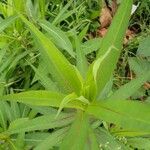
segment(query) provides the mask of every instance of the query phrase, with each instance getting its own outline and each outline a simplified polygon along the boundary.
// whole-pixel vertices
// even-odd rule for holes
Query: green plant
[[[150,120],[149,116],[150,112],[149,108],[150,104],[130,100],[130,96],[136,92],[141,86],[145,82],[150,78],[150,71],[143,72],[140,76],[119,88],[118,90],[114,91],[111,88],[111,84],[115,67],[120,54],[125,33],[129,21],[132,4],[132,0],[124,0],[121,4],[109,30],[106,36],[101,41],[100,48],[97,53],[97,56],[94,62],[88,66],[85,54],[82,50],[83,45],[81,44],[82,38],[81,34],[72,36],[74,37],[76,51],[71,51],[69,45],[69,41],[66,36],[62,39],[61,43],[68,42],[68,44],[61,46],[72,56],[75,61],[76,66],[71,64],[62,52],[58,50],[49,37],[52,36],[48,29],[53,29],[59,34],[63,34],[54,27],[47,24],[47,22],[39,19],[37,24],[47,31],[48,35],[43,34],[32,22],[27,20],[21,13],[13,17],[3,20],[0,29],[2,31],[12,22],[16,19],[22,24],[24,23],[32,34],[34,42],[39,45],[40,57],[40,61],[39,62],[41,66],[37,69],[31,62],[27,60],[28,63],[36,73],[36,80],[41,80],[47,88],[47,90],[34,90],[18,93],[5,95],[1,93],[1,106],[6,106],[0,108],[0,124],[1,126],[0,141],[4,143],[5,148],[10,144],[10,149],[28,149],[33,148],[37,150],[44,149],[59,149],[64,150],[68,149],[77,150],[90,149],[94,150],[103,149],[131,149],[131,146],[136,147],[135,141],[141,140],[136,136],[140,136],[141,139],[149,144],[149,139],[143,138],[150,135]],[[14,107],[15,113],[18,114],[22,114],[22,104],[27,110],[27,115],[19,115],[15,119],[10,119],[13,114],[9,107]],[[58,37],[56,35],[53,42],[58,41]],[[41,70],[45,65],[47,70]],[[5,107],[7,107],[8,112],[7,113]]]

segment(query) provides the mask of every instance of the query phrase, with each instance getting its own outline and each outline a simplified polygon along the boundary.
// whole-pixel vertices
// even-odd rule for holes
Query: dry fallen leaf
[[[116,0],[112,0],[111,4],[110,8],[111,6],[111,12],[112,16],[114,16],[118,8],[118,5]]]
[[[129,40],[133,39],[135,35],[134,31],[133,31],[129,29],[127,29],[125,38],[124,39],[124,45],[126,45],[129,41]]]
[[[107,27],[111,24],[112,18],[110,10],[105,6],[104,9],[103,7],[100,15],[100,18],[101,28]]]
[[[108,5],[108,4],[103,7],[101,11],[100,18],[99,17],[100,23],[101,25],[99,30],[97,32],[100,37],[104,37],[106,35],[107,31],[107,29],[110,25],[114,15],[115,15],[116,12],[118,8],[117,0],[112,0],[110,5]],[[126,45],[130,39],[131,40],[134,37],[135,33],[133,30],[128,29],[126,32],[126,35],[124,39],[124,45]]]
[[[112,19],[116,12],[118,7],[117,2],[116,0],[112,0],[111,5],[107,6],[107,5],[102,8],[100,15],[100,19],[99,19],[101,24],[101,28],[107,28],[111,23]]]
[[[147,81],[144,85],[144,88],[148,90],[150,89],[150,83],[148,82]]]
[[[107,29],[105,28],[101,28],[103,29],[98,30],[98,34],[100,37],[104,37],[106,35],[107,31]]]

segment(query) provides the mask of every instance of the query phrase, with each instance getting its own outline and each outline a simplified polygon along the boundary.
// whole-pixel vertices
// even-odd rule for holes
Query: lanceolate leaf
[[[7,131],[5,133],[9,134],[13,134],[23,132],[27,132],[31,131],[40,130],[56,128],[65,126],[71,123],[74,119],[74,115],[72,114],[66,114],[60,115],[56,120],[55,118],[55,114],[51,115],[46,115],[42,116],[29,120],[28,118],[24,118],[18,119],[12,122],[9,127]]]
[[[149,72],[145,72],[140,76],[137,78],[132,80],[128,83],[119,88],[116,92],[113,92],[115,93],[111,95],[108,99],[112,99],[116,100],[117,98],[117,100],[122,99],[126,99],[133,95],[141,86],[143,84],[149,79],[150,79],[150,70]]]
[[[95,39],[91,39],[85,42],[81,45],[81,51],[83,51],[85,55],[86,55],[93,52],[94,51],[98,51],[96,50],[100,49],[102,39],[100,38],[93,38]]]
[[[76,49],[76,55],[77,59],[76,57],[77,63],[77,67],[84,79],[86,77],[87,69],[88,71],[88,66],[86,58],[84,54],[84,53],[81,48],[81,44],[79,43],[81,43],[79,39],[79,38],[80,37],[75,35],[75,39]]]
[[[44,150],[48,150],[52,148],[54,147],[52,146],[56,146],[55,145],[60,143],[61,140],[62,142],[62,140],[66,134],[68,130],[68,127],[64,128],[63,128],[50,134],[46,139],[38,144],[35,148],[35,150],[39,150],[43,149]]]
[[[137,102],[129,100],[108,100],[98,103],[90,104],[86,111],[87,112],[90,114],[94,115],[96,117],[104,120],[108,122],[113,123],[123,128],[124,130],[129,131],[136,132],[139,134],[150,134],[150,105],[147,103],[145,104],[141,102]]]
[[[64,139],[64,140],[61,145],[60,148],[60,150],[65,150],[69,148],[71,150],[83,150],[87,139],[88,133],[88,129],[89,125],[88,118],[87,114],[83,113],[84,112],[79,112],[77,115],[75,120],[70,130]]]
[[[125,33],[127,28],[130,15],[131,11],[132,4],[132,0],[124,0],[121,4],[113,20],[112,24],[109,29],[108,32],[104,38],[101,42],[101,47],[97,55],[97,60],[92,64],[93,66],[91,70],[89,70],[90,74],[93,74],[93,76],[89,75],[92,77],[88,77],[88,80],[93,80],[95,81],[91,84],[97,84],[95,85],[97,88],[97,96],[99,95],[105,86],[106,84],[110,79],[112,75],[114,70],[121,51],[123,41]],[[89,90],[93,92],[93,90],[91,89]],[[94,86],[89,86],[92,87]]]
[[[78,94],[79,94],[82,87],[82,80],[81,76],[74,66],[69,63],[68,61],[63,55],[48,38],[42,33],[31,23],[25,18],[24,17],[20,15],[20,17],[22,20],[28,27],[35,37],[39,43],[41,47],[41,53],[43,58],[47,64],[47,66],[54,79],[56,80],[62,91],[66,93],[74,91],[75,92]]]
[[[84,150],[99,150],[99,146],[98,141],[94,132],[92,128],[90,126],[89,131],[89,133],[87,141],[87,144]]]
[[[65,96],[66,95],[61,94],[61,93],[46,91],[39,90],[37,91],[22,92],[17,94],[13,94],[5,95],[0,97],[1,100],[14,101],[23,103],[31,105],[40,106],[46,106],[59,107],[61,103]],[[81,102],[73,101],[64,106],[66,107],[73,108],[78,108],[83,109],[82,104]]]
[[[43,20],[39,22],[40,26],[46,31],[47,31],[48,35],[55,44],[59,47],[65,50],[73,57],[75,57],[75,53],[73,52],[73,48],[71,43],[69,39],[68,38],[65,33],[58,28],[53,25],[47,21],[45,20]]]
[[[127,144],[135,148],[141,149],[148,150],[150,149],[150,138],[134,137],[136,138],[129,138]]]
[[[124,147],[126,146],[122,146],[124,145],[120,143],[122,142],[116,141],[118,140],[114,137],[116,136],[111,135],[109,131],[102,128],[99,128],[95,130],[95,132],[97,139],[99,143],[99,148],[100,146],[102,150],[103,148],[107,147],[107,150],[110,150],[115,149],[115,150],[119,149],[120,146],[120,149],[126,150],[130,150]]]
[[[150,41],[149,43],[150,39],[150,36],[148,36],[148,37],[144,39],[144,40],[140,42],[139,49],[138,47],[137,53],[139,56],[148,57],[150,56]]]

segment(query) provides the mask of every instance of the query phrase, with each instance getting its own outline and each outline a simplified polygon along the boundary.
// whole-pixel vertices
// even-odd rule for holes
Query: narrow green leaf
[[[137,137],[133,138],[129,138],[127,141],[127,144],[131,146],[132,148],[136,148],[145,150],[149,150],[150,148],[150,139],[148,138]]]
[[[37,81],[38,80],[40,80],[41,84],[45,87],[46,90],[54,91],[57,92],[58,90],[58,88],[57,88],[55,83],[49,78],[51,77],[48,77],[48,71],[45,69],[47,69],[45,65],[44,61],[40,61],[40,63],[38,67],[39,68],[34,67],[30,62],[28,62],[30,66],[31,66],[35,73],[35,75],[32,81],[33,83]]]
[[[34,36],[38,41],[41,47],[41,53],[43,58],[47,64],[48,70],[49,68],[50,73],[52,73],[53,77],[57,82],[60,86],[64,93],[65,92],[70,92],[74,91],[78,94],[80,93],[82,86],[82,78],[78,71],[75,68],[75,67],[70,64],[64,56],[55,46],[47,37],[43,34],[31,23],[25,18],[24,17],[20,15],[20,17],[25,24],[27,25],[30,30],[34,35]]]
[[[126,99],[133,95],[142,85],[143,84],[148,80],[150,79],[150,71],[146,72],[145,72],[141,75],[135,79],[132,80],[128,83],[119,88],[116,92],[113,92],[115,93],[111,95],[108,99],[118,100],[121,99]]]
[[[32,132],[28,133],[25,135],[25,139],[24,139],[26,144],[30,147],[30,146],[33,147],[37,146],[40,142],[41,144],[43,140],[44,141],[47,137],[51,135],[51,133],[46,132],[42,131],[44,132],[39,131],[41,132]]]
[[[32,19],[38,16],[35,15],[34,7],[33,4],[31,0],[26,0],[26,13],[29,18]]]
[[[136,57],[131,57],[127,60],[129,61],[130,70],[132,70],[136,75],[137,76],[142,75],[142,73],[148,71],[146,70],[150,70],[150,62],[148,60],[144,59],[139,59]]]
[[[61,142],[64,137],[65,137],[67,130],[68,132],[68,127],[65,128],[63,128],[59,130],[52,133],[50,133],[52,134],[48,136],[45,140],[41,142],[36,146],[34,150],[43,150],[41,149],[46,150],[50,150],[48,149],[54,148],[52,147],[60,143],[60,140]]]
[[[45,20],[40,20],[42,21],[39,21],[40,26],[46,31],[47,31],[48,35],[49,38],[53,41],[55,45],[65,50],[73,57],[75,57],[75,53],[73,52],[73,48],[71,43],[69,39],[66,35],[65,32],[64,32],[57,27],[53,25],[49,22]]]
[[[83,51],[85,55],[86,55],[95,51],[99,50],[101,45],[101,40],[103,39],[99,38],[93,38],[95,39],[91,39],[85,42],[81,45],[81,51]]]
[[[22,150],[24,147],[25,143],[24,139],[25,137],[25,133],[23,132],[21,133],[19,133],[16,140],[15,145],[17,148],[17,150]]]
[[[5,131],[7,127],[7,121],[5,117],[5,113],[4,108],[3,109],[1,105],[0,108],[0,125]]]
[[[61,103],[65,96],[66,95],[61,94],[61,93],[46,91],[39,90],[37,91],[33,91],[23,92],[16,94],[12,94],[1,96],[0,97],[1,100],[12,101],[20,102],[26,104],[38,106],[46,106],[59,107]],[[83,103],[75,101],[73,101],[64,106],[66,107],[71,108],[76,108],[83,109]]]
[[[63,8],[55,18],[53,22],[51,22],[55,25],[59,23],[60,23],[60,22],[64,16],[67,10],[73,2],[73,0],[70,0]]]
[[[88,128],[89,126],[87,114],[86,114],[83,112],[79,112],[77,115],[75,120],[71,127],[71,128],[60,146],[60,150],[65,150],[69,148],[71,150],[83,150],[85,145],[88,134]]]
[[[101,101],[101,103],[96,103],[89,105],[89,106],[86,111],[87,112],[90,114],[94,115],[97,118],[103,119],[103,120],[108,122],[113,123],[121,127],[125,130],[139,133],[140,134],[150,134],[150,105],[147,103],[143,104],[145,103],[135,101],[123,100],[108,100],[104,101]]]
[[[101,47],[99,51],[98,52],[96,61],[92,64],[92,66],[89,70],[89,77],[87,77],[88,82],[92,82],[90,83],[94,85],[90,85],[91,88],[89,90],[90,95],[92,95],[94,90],[92,88],[97,89],[97,94],[95,95],[99,96],[105,86],[112,76],[114,70],[120,54],[124,37],[128,24],[132,6],[132,0],[124,0],[121,4],[113,20],[112,24],[109,29],[106,35],[101,42]],[[93,82],[90,81],[94,80],[93,81]]]
[[[44,0],[40,1],[42,0],[38,0],[40,11],[40,16],[43,20],[45,18],[46,6],[46,1]]]
[[[74,115],[72,114],[61,114],[56,120],[55,118],[55,114],[51,114],[53,115],[46,115],[42,116],[32,119],[24,118],[18,119],[12,122],[9,127],[7,131],[5,133],[9,134],[13,134],[23,132],[27,132],[31,131],[40,130],[56,128],[62,127],[70,124],[74,119]]]
[[[143,41],[141,41],[137,51],[137,55],[145,57],[149,57],[150,55],[150,41],[149,43],[150,39],[150,36],[146,37]]]
[[[10,104],[10,108],[12,113],[13,119],[14,120],[20,117],[21,116],[19,106],[20,105],[16,102],[11,101]]]
[[[0,32],[1,32],[5,29],[13,22],[18,18],[18,15],[14,15],[14,16],[9,17],[0,22]]]
[[[59,105],[61,101],[64,97],[64,95],[59,93],[54,92],[44,91],[38,90],[40,91],[35,91],[23,92],[16,94],[12,94],[1,96],[1,100],[15,101],[24,103],[32,105],[43,106],[55,106],[53,107],[59,106]]]
[[[81,47],[81,43],[79,39],[80,38],[75,35],[75,39],[76,51],[76,55],[77,59],[76,57],[77,63],[77,67],[84,79],[86,77],[87,69],[88,71],[88,66],[86,58],[83,51],[82,51]]]
[[[82,41],[86,35],[88,31],[89,27],[89,22],[82,30],[79,34],[78,36],[79,42],[83,42]]]
[[[98,141],[94,132],[92,128],[90,126],[89,130],[89,134],[87,140],[87,144],[86,144],[84,149],[87,150],[99,150],[99,146]]]
[[[97,139],[99,143],[99,147],[102,149],[108,148],[106,149],[109,150],[115,149],[115,150],[119,149],[123,150],[121,149],[125,150],[129,150],[127,149],[125,149],[123,145],[122,146],[120,141],[120,144],[118,140],[117,142],[117,140],[114,136],[110,134],[110,132],[102,128],[99,128],[95,130],[95,132]]]

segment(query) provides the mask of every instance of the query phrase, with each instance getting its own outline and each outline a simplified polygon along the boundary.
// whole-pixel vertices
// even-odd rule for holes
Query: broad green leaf
[[[6,55],[6,48],[3,47],[5,46],[5,43],[2,43],[0,44],[1,46],[0,46],[0,49],[2,48],[2,50],[0,51],[0,64],[2,64],[2,59],[3,59],[3,57]],[[1,44],[2,44],[2,45]],[[4,44],[4,45],[3,45]]]
[[[98,118],[108,122],[113,123],[123,128],[124,130],[125,131],[134,132],[140,135],[144,134],[142,135],[150,134],[150,105],[147,103],[143,104],[145,103],[135,101],[127,100],[105,100],[107,101],[102,101],[99,103],[94,103],[88,106],[86,112]]]
[[[32,110],[36,111],[38,113],[45,115],[49,115],[53,113],[54,114],[58,113],[57,112],[57,109],[52,107],[44,106],[28,106],[33,109]]]
[[[50,129],[62,127],[70,124],[74,119],[74,115],[72,114],[66,114],[64,115],[60,114],[56,120],[55,118],[55,114],[51,114],[53,115],[46,115],[34,118],[34,119],[23,118],[19,119],[16,120],[11,123],[7,131],[3,133],[7,134],[5,133],[9,134],[13,134],[22,132],[26,132],[40,130]]]
[[[115,149],[116,150],[118,149],[129,150],[124,148],[126,147],[122,144],[120,143],[122,142],[117,141],[116,137],[114,137],[114,136],[110,134],[110,132],[102,128],[99,128],[95,130],[95,135],[96,133],[97,140],[99,143],[99,147],[102,149],[108,148],[106,149],[109,150]]]
[[[135,57],[131,57],[127,60],[129,61],[130,70],[132,70],[136,75],[137,76],[141,75],[142,73],[147,71],[150,70],[150,62],[148,60],[144,59],[139,59]]]
[[[74,91],[75,92],[78,94],[80,93],[82,86],[82,78],[79,73],[75,68],[73,65],[71,65],[61,52],[57,49],[53,43],[43,34],[31,23],[25,18],[24,17],[20,15],[20,17],[22,20],[28,27],[35,37],[39,43],[41,47],[41,53],[43,58],[47,64],[48,70],[49,68],[50,73],[52,73],[53,77],[57,82],[60,87],[61,87],[62,91],[67,93],[70,92]]]
[[[150,79],[150,71],[146,72],[145,72],[141,75],[135,79],[132,80],[128,83],[122,86],[107,99],[110,99],[117,100],[122,99],[126,99],[133,95],[141,86],[143,84],[148,80]]]
[[[30,62],[28,62],[30,66],[31,66],[35,73],[35,75],[32,81],[33,83],[37,81],[38,80],[40,80],[41,84],[43,85],[46,90],[54,91],[57,92],[58,90],[58,88],[57,88],[55,83],[49,78],[51,77],[48,77],[48,72],[46,67],[44,61],[40,61],[40,63],[38,67],[39,68],[34,67]]]
[[[14,15],[14,16],[9,17],[0,22],[0,32],[1,32],[5,29],[13,22],[18,18],[18,15]]]
[[[19,133],[16,140],[15,145],[17,148],[17,150],[22,150],[24,147],[25,143],[24,139],[25,137],[25,133],[23,132],[21,133]]]
[[[100,100],[104,100],[108,98],[113,92],[112,93],[113,81],[113,77],[110,81],[109,80],[107,84],[106,84],[98,98]]]
[[[82,44],[81,45],[81,51],[83,51],[85,55],[86,55],[93,52],[98,50],[99,49],[100,49],[101,44],[101,40],[103,39],[99,38],[93,38],[95,39],[91,39],[87,41]]]
[[[0,104],[0,109],[3,113],[5,121],[8,122],[9,122],[13,121],[14,117],[14,115],[11,108],[10,107],[9,103],[4,101],[1,101]]]
[[[146,100],[146,102],[150,103],[150,95]]]
[[[39,131],[41,132],[32,132],[28,133],[25,135],[25,139],[24,140],[26,144],[30,147],[30,146],[33,147],[37,146],[40,142],[41,144],[43,140],[44,141],[47,137],[51,135],[51,133],[47,132],[42,131],[44,132]],[[14,137],[13,140],[15,140]]]
[[[59,107],[61,103],[65,96],[66,95],[64,95],[60,93],[47,91],[37,90],[38,91],[33,91],[23,92],[16,94],[12,94],[1,96],[0,97],[1,100],[12,101],[20,102],[22,103],[31,105],[36,106],[46,106]],[[76,108],[83,109],[82,104],[84,104],[76,101],[73,101],[64,106],[70,108]]]
[[[89,124],[87,114],[86,114],[83,112],[78,112],[77,116],[76,117],[76,118],[67,134],[62,143],[60,146],[60,150],[65,150],[69,148],[71,150],[83,150],[87,139],[88,134],[88,130]]]
[[[65,32],[64,32],[57,27],[56,27],[49,22],[45,20],[41,20],[43,21],[39,21],[40,26],[46,31],[47,31],[48,34],[47,34],[49,38],[53,41],[55,45],[65,50],[73,57],[75,57],[75,53],[73,52],[73,48],[71,43],[69,39],[66,35]]]
[[[87,140],[87,144],[85,146],[84,150],[99,150],[99,146],[98,141],[94,132],[92,128],[89,127],[89,131]]]
[[[99,51],[98,52],[96,61],[92,64],[92,66],[89,70],[89,75],[87,78],[88,82],[92,83],[88,86],[90,86],[89,92],[91,96],[96,88],[97,91],[97,94],[93,96],[99,96],[105,86],[112,76],[114,70],[120,54],[122,47],[124,36],[125,35],[128,24],[131,11],[132,4],[132,0],[124,0],[121,4],[112,22],[112,24],[109,29],[106,35],[101,42],[101,47]]]
[[[27,117],[31,110],[30,107],[27,106],[27,105],[20,103],[19,105],[21,116],[22,118]]]
[[[23,139],[24,140],[24,144],[25,144],[23,148],[19,150],[26,149],[30,149],[36,146],[43,141],[49,136],[51,135],[51,133],[45,132],[43,131],[42,133],[41,131],[39,132],[35,131],[37,132],[34,132],[26,133]],[[18,144],[20,143],[17,143],[17,138],[16,136],[15,136],[11,136],[11,140],[15,142]]]
[[[39,150],[43,149],[44,150],[48,150],[52,148],[54,148],[52,147],[60,143],[60,140],[61,142],[64,137],[65,137],[67,130],[68,132],[68,127],[60,129],[59,130],[51,133],[52,134],[48,136],[45,140],[41,142],[36,146],[34,150]]]
[[[143,41],[141,41],[137,51],[137,55],[145,57],[149,57],[150,55],[150,41],[149,43],[150,39],[150,36],[146,37]]]
[[[17,102],[11,101],[10,104],[10,108],[12,113],[13,119],[14,120],[18,118],[20,118],[21,115],[20,112],[19,104]]]
[[[5,131],[7,127],[7,119],[6,121],[7,117],[6,119],[6,114],[2,104],[4,103],[2,102],[0,102],[0,125]]]
[[[128,138],[127,143],[129,145],[133,148],[136,148],[145,150],[149,150],[150,148],[150,139],[148,138],[136,137],[134,138]]]

